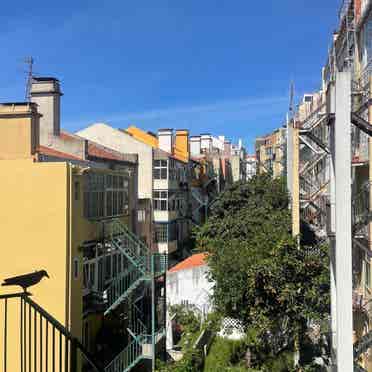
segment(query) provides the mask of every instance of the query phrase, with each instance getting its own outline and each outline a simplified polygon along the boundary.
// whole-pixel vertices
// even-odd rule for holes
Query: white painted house
[[[169,270],[167,274],[167,301],[168,305],[175,305],[182,304],[187,306],[194,307],[204,316],[212,311],[213,307],[212,308],[211,296],[213,292],[213,282],[208,281],[208,267],[205,259],[207,254],[203,253],[200,253],[192,255]]]

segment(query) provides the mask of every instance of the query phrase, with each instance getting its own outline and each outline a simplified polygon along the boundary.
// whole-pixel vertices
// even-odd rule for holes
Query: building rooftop
[[[169,270],[168,272],[171,273],[189,269],[196,267],[203,266],[207,264],[206,261],[207,254],[205,253],[198,253],[200,254],[195,254],[182,261]]]
[[[39,146],[37,150],[38,153],[45,155],[56,157],[63,159],[78,160],[82,161],[83,159],[71,154],[70,154],[56,150],[49,147],[43,146]]]
[[[101,158],[105,159],[118,161],[125,162],[137,163],[138,158],[136,154],[125,154],[108,148],[90,141],[88,141],[88,155],[92,157]]]

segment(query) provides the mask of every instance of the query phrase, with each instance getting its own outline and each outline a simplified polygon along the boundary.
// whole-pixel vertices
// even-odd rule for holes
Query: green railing
[[[156,340],[164,333],[154,332],[154,335],[147,335],[150,329],[154,330],[155,314],[155,301],[152,297],[152,303],[151,326],[141,319],[143,316],[135,304],[130,303],[131,299],[130,295],[141,283],[145,282],[149,283],[158,276],[166,272],[168,264],[167,255],[163,254],[155,254],[134,234],[123,224],[118,220],[104,221],[104,236],[106,241],[121,252],[128,260],[132,265],[132,269],[122,274],[113,280],[107,291],[108,307],[104,314],[107,314],[121,303],[128,297],[130,312],[128,331],[134,340],[120,352],[105,368],[105,372],[126,372],[132,369],[141,359],[148,358],[153,358],[153,353],[149,353],[148,349],[143,354],[143,344],[154,344]],[[156,296],[154,291],[151,296]]]
[[[132,268],[132,270],[124,272],[114,279],[107,290],[107,295],[108,307],[105,312],[105,316],[112,310],[116,307],[135,290],[138,285],[144,280],[144,276],[136,268]]]
[[[131,262],[135,266],[144,274],[150,274],[151,272],[150,257],[151,253],[147,246],[121,222],[117,220],[110,220],[104,222],[104,230],[105,238],[110,240]]]
[[[28,293],[22,293],[0,295],[0,303],[3,323],[2,332],[2,339],[0,343],[0,359],[3,372],[30,371],[53,371],[76,372],[86,371],[93,372],[103,372],[101,365],[95,358],[68,329],[38,304],[31,299]],[[18,318],[14,318],[16,314],[20,314]],[[17,354],[18,362],[14,359]],[[19,337],[13,337],[16,333]]]
[[[138,340],[133,340],[124,350],[117,355],[109,365],[105,368],[105,372],[127,372],[137,364],[143,357],[142,344],[136,341]]]

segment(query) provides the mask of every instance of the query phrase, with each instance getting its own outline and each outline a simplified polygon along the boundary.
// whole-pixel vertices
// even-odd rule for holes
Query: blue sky
[[[225,135],[234,140],[241,137],[250,150],[255,137],[276,128],[283,122],[288,105],[289,80],[295,81],[297,95],[317,89],[320,82],[320,68],[325,61],[332,33],[337,24],[337,13],[341,2],[334,0],[281,0],[254,1],[250,0],[213,0],[101,1],[28,1],[4,2],[0,16],[0,102],[22,101],[24,97],[26,65],[22,61],[31,54],[35,60],[34,68],[37,75],[54,76],[60,79],[64,93],[62,104],[62,125],[66,130],[75,131],[93,122],[105,122],[125,129],[130,123],[154,132],[159,127],[189,128],[192,133],[208,132]]]

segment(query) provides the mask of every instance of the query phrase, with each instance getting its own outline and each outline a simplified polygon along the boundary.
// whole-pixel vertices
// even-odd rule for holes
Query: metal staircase
[[[112,313],[114,309],[123,304],[127,305],[129,320],[127,330],[131,338],[131,342],[120,352],[113,359],[105,368],[105,372],[125,372],[129,371],[143,359],[153,359],[155,354],[155,344],[159,339],[159,335],[164,334],[163,330],[155,330],[155,298],[152,297],[151,326],[141,319],[142,315],[138,308],[132,300],[132,295],[138,290],[141,285],[148,286],[154,286],[154,282],[157,277],[164,274],[167,269],[167,256],[162,254],[153,254],[148,247],[120,221],[114,219],[103,222],[103,229],[105,240],[105,244],[116,249],[124,255],[130,264],[130,268],[120,275],[113,279],[106,291],[107,293],[107,305],[104,315],[107,316]],[[152,291],[152,296],[155,297],[155,291]],[[144,296],[144,290],[140,296]]]
[[[325,229],[325,217],[326,213],[324,199],[328,193],[329,179],[328,165],[329,149],[328,145],[329,139],[329,134],[328,125],[333,116],[325,113],[325,104],[320,103],[301,124],[299,137],[302,144],[300,151],[300,159],[301,169],[299,170],[300,176],[300,190],[301,216],[304,220],[315,228],[315,232],[322,236]]]

